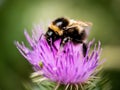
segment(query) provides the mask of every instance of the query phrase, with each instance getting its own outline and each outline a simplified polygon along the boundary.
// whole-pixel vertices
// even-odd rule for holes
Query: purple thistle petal
[[[31,39],[27,32],[25,29],[24,34],[31,47],[34,47],[34,43],[32,39],[32,37]]]
[[[64,47],[61,47],[60,44],[61,40],[60,39],[55,41],[54,44],[55,45],[54,47],[51,43],[51,46],[48,44],[43,32],[40,28],[38,30],[37,28],[35,29],[39,31],[33,31],[32,34],[32,38],[30,38],[30,37],[26,31],[24,32],[27,40],[29,43],[32,49],[28,49],[24,44],[24,43],[15,42],[16,45],[21,54],[32,64],[35,71],[36,72],[40,71],[44,74],[42,75],[52,81],[64,84],[72,84],[83,83],[87,81],[94,73],[94,72],[96,69],[101,63],[99,60],[101,49],[101,43],[99,42],[97,47],[95,44],[94,49],[90,55],[90,49],[94,41],[89,42],[86,55],[84,58],[82,50],[82,44],[75,45],[71,42],[70,41],[66,43]],[[43,67],[41,68],[39,64],[42,62]],[[37,33],[38,32],[40,33]]]

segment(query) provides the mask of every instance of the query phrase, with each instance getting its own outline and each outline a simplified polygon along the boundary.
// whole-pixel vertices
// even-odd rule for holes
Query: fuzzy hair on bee
[[[83,52],[84,56],[85,56],[87,48],[87,43],[86,45],[88,35],[91,27],[92,25],[93,24],[89,22],[77,21],[72,19],[64,18],[66,17],[61,17],[59,18],[58,18],[53,21],[52,22],[48,27],[48,29],[45,35],[46,39],[49,45],[50,43],[51,45],[51,38],[52,40],[52,44],[54,47],[54,41],[59,40],[57,39],[61,39],[61,41],[60,45],[63,46],[69,41],[71,41],[75,44],[83,44]]]

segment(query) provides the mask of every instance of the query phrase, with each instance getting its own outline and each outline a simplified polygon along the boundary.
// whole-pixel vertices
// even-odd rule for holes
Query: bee
[[[75,44],[83,44],[83,55],[85,56],[87,49],[87,45],[86,43],[88,35],[89,32],[92,24],[88,22],[78,21],[72,19],[64,18],[66,17],[62,17],[55,19],[49,26],[47,32],[45,34],[46,39],[49,45],[50,43],[51,45],[51,41],[52,41],[52,45],[54,45],[54,41],[59,40],[57,39],[61,39],[61,41],[60,45],[63,46],[69,41],[71,41]]]

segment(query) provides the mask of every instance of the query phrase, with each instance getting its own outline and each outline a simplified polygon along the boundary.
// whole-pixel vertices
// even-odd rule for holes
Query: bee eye
[[[49,30],[47,33],[48,36],[52,36],[53,35],[53,31]]]
[[[51,36],[53,32],[48,32],[48,36],[49,34]]]

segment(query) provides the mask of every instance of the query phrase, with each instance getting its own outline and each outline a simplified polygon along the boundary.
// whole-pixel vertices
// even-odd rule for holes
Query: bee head
[[[53,21],[53,25],[54,25],[60,28],[60,29],[64,29],[64,27],[65,27],[69,24],[69,20],[67,18],[61,17],[62,18],[57,18],[57,19]]]

